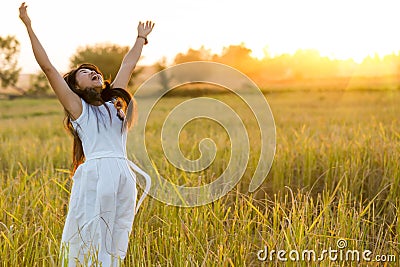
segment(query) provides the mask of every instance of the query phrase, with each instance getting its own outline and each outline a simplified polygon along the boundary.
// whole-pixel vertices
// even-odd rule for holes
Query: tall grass
[[[258,133],[252,116],[247,116],[249,111],[232,96],[220,95],[214,96],[235,107],[243,116],[249,133],[252,152],[247,170],[242,180],[229,194],[211,204],[192,208],[181,208],[166,205],[152,198],[147,198],[135,220],[126,259],[122,266],[258,266],[281,265],[275,256],[271,261],[259,261],[257,252],[267,246],[268,250],[314,250],[318,252],[328,248],[337,249],[337,240],[346,239],[347,248],[362,251],[368,249],[375,255],[395,255],[398,262],[400,224],[398,220],[400,187],[400,131],[399,114],[400,91],[373,92],[304,92],[274,93],[266,95],[274,115],[277,129],[277,150],[271,171],[260,189],[251,194],[247,192],[250,179],[258,161]],[[71,139],[62,127],[63,112],[56,99],[0,101],[0,266],[57,266],[62,229],[66,214],[71,183],[68,172],[71,162]],[[159,137],[163,114],[185,98],[171,97],[162,100],[148,126],[149,153],[162,174],[169,178],[183,175],[167,163],[161,152]],[[205,122],[195,122],[182,133],[180,144],[186,156],[194,158],[198,157],[197,142],[202,138],[210,135],[224,152],[229,142],[221,129]],[[213,165],[203,173],[210,181],[221,173],[229,157],[228,152],[220,153]],[[356,262],[325,260],[318,263],[310,261],[288,261],[285,265],[300,266],[348,266]],[[365,266],[381,266],[382,262],[361,262]],[[189,180],[196,176],[184,176]],[[178,178],[177,182],[187,182]]]

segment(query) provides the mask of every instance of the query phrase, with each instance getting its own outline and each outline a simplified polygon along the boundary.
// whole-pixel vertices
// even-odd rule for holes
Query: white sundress
[[[113,104],[108,102],[106,104],[110,110],[111,120],[108,111],[104,105],[96,107],[88,104],[82,99],[82,113],[79,118],[71,122],[81,138],[85,158],[85,162],[78,167],[74,175],[68,211],[61,241],[61,260],[64,267],[68,260],[68,266],[76,266],[76,261],[85,266],[99,265],[106,266],[117,266],[119,260],[124,259],[127,251],[129,237],[135,215],[140,205],[150,188],[150,177],[129,160],[126,155],[126,146],[127,130],[121,131],[122,122],[116,115],[117,111]],[[136,205],[137,192],[135,175],[130,168],[134,170],[144,177],[146,181],[144,193]]]

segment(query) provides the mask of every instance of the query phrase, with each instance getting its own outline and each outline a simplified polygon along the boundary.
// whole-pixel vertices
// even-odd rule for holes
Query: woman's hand
[[[125,114],[124,110],[126,110],[126,107],[125,102],[124,102],[119,98],[114,98],[112,101],[114,105],[117,110],[117,115],[119,119],[123,121],[125,118]]]
[[[31,25],[31,21],[27,13],[27,7],[24,1],[19,8],[19,16],[22,21],[26,26],[30,26]]]
[[[138,35],[145,37],[151,32],[154,26],[154,23],[150,21],[146,21],[146,23],[139,22],[139,24],[137,28],[138,32]]]

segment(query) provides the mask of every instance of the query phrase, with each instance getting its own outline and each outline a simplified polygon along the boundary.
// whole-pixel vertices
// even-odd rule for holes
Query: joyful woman
[[[143,45],[147,43],[147,37],[155,25],[150,21],[143,23],[139,22],[137,29],[138,33],[135,44],[125,56],[118,72],[112,83],[103,80],[103,76],[97,67],[91,64],[83,64],[62,76],[51,63],[44,49],[32,28],[26,5],[22,3],[19,9],[19,16],[26,27],[31,43],[33,52],[37,62],[45,74],[66,113],[66,125],[74,137],[73,150],[73,184],[71,192],[68,212],[62,236],[61,244],[62,258],[63,265],[74,266],[82,264],[90,266],[100,264],[104,266],[116,266],[126,255],[129,237],[135,214],[141,203],[145,194],[136,202],[137,195],[136,178],[130,167],[146,178],[146,193],[150,187],[150,178],[126,157],[126,143],[127,131],[135,115],[135,108],[128,108],[132,98],[131,94],[125,90],[141,54]]]

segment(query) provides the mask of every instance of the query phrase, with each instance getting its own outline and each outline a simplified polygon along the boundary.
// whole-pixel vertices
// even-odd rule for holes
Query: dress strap
[[[146,184],[144,191],[137,204],[135,208],[135,215],[138,211],[138,210],[144,199],[148,194],[150,190],[151,184],[151,179],[149,175],[142,170],[130,160],[127,160],[129,165],[133,170],[137,172],[144,177]]]

